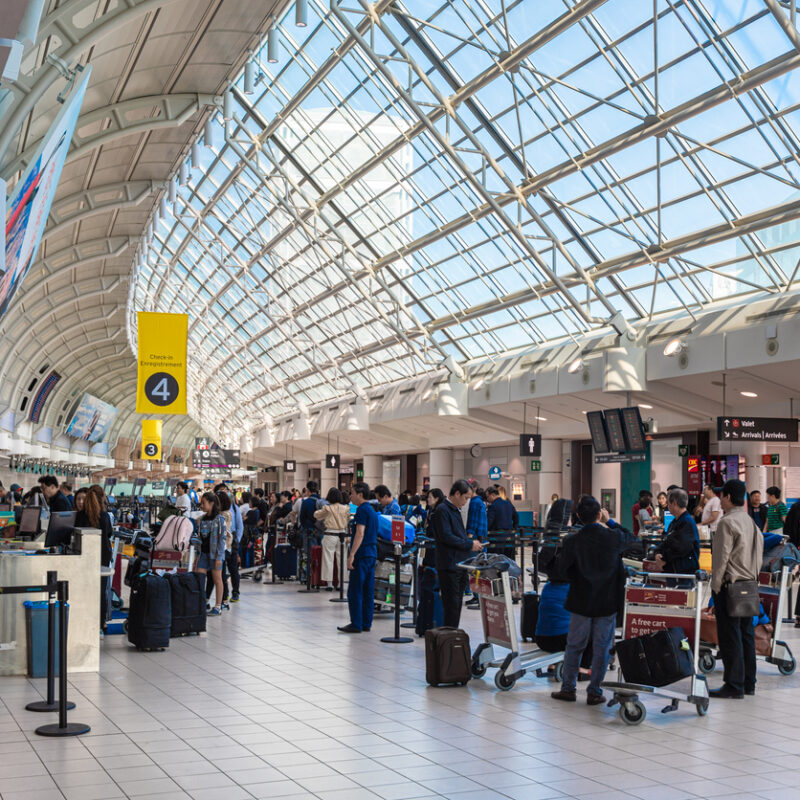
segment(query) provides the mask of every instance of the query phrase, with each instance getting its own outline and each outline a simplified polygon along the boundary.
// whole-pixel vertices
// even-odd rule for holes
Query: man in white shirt
[[[176,486],[176,507],[180,509],[184,516],[188,517],[191,511],[191,501],[188,493],[189,487],[185,482],[179,482]]]
[[[701,520],[701,524],[708,525],[711,534],[715,533],[718,521],[722,518],[722,509],[721,502],[710,485],[705,485],[704,490],[705,503],[703,509]]]

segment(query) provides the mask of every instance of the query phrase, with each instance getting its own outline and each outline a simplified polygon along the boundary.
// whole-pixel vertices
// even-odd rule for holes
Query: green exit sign
[[[683,444],[678,446],[679,457],[685,457],[689,455],[689,445]]]
[[[537,472],[541,471],[541,460],[531,460],[530,465],[530,470],[533,472]]]
[[[358,469],[356,472],[356,478],[360,480],[362,480],[364,476],[364,472],[363,469]]]

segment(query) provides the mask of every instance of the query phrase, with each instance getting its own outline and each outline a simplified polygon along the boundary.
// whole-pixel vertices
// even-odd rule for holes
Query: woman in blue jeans
[[[224,520],[221,514],[219,499],[213,492],[205,492],[201,497],[200,506],[204,514],[198,522],[198,534],[202,542],[196,568],[197,573],[207,575],[210,569],[215,591],[215,607],[208,613],[213,616],[220,615],[223,592],[222,570],[225,557],[226,543],[226,532]]]

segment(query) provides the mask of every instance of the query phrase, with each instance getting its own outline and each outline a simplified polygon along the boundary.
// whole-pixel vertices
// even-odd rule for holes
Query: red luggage
[[[313,545],[311,549],[311,586],[317,587],[321,585],[321,575],[322,545]],[[338,588],[339,584],[338,559],[338,552],[334,558],[333,583],[334,588]]]

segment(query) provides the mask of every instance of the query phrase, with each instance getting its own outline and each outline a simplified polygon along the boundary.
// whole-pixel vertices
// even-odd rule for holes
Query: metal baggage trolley
[[[472,657],[472,675],[476,678],[483,678],[488,667],[499,668],[494,678],[495,686],[502,691],[510,691],[521,677],[533,669],[538,677],[544,676],[549,665],[556,665],[555,673],[549,677],[557,681],[561,681],[564,652],[550,653],[537,649],[520,651],[518,634],[513,605],[513,594],[519,583],[517,578],[509,576],[508,572],[463,563],[458,566],[470,572],[470,586],[479,597],[484,640],[475,650]],[[509,654],[495,659],[494,645],[507,649]]]
[[[770,653],[766,655],[756,655],[757,660],[777,666],[778,672],[784,676],[792,675],[796,669],[796,660],[788,644],[781,640],[781,632],[787,604],[788,589],[791,584],[791,570],[800,563],[794,558],[784,556],[779,577],[779,586],[775,588],[772,574],[763,572],[759,573],[759,598],[767,613],[773,620],[773,633]],[[704,643],[701,646],[699,664],[701,671],[706,674],[713,672],[720,657],[718,646]]]
[[[646,709],[638,695],[645,694],[670,699],[670,704],[662,709],[662,714],[677,710],[680,701],[694,704],[698,715],[705,716],[710,705],[706,677],[700,673],[699,663],[700,649],[700,626],[704,589],[708,576],[704,571],[698,571],[694,576],[659,572],[629,572],[626,580],[623,625],[623,639],[633,638],[673,627],[682,627],[692,645],[693,669],[689,694],[666,687],[657,687],[625,682],[602,681],[600,687],[614,691],[608,706],[620,705],[619,716],[627,725],[638,725],[646,718]],[[675,586],[667,585],[671,578],[680,582]]]

